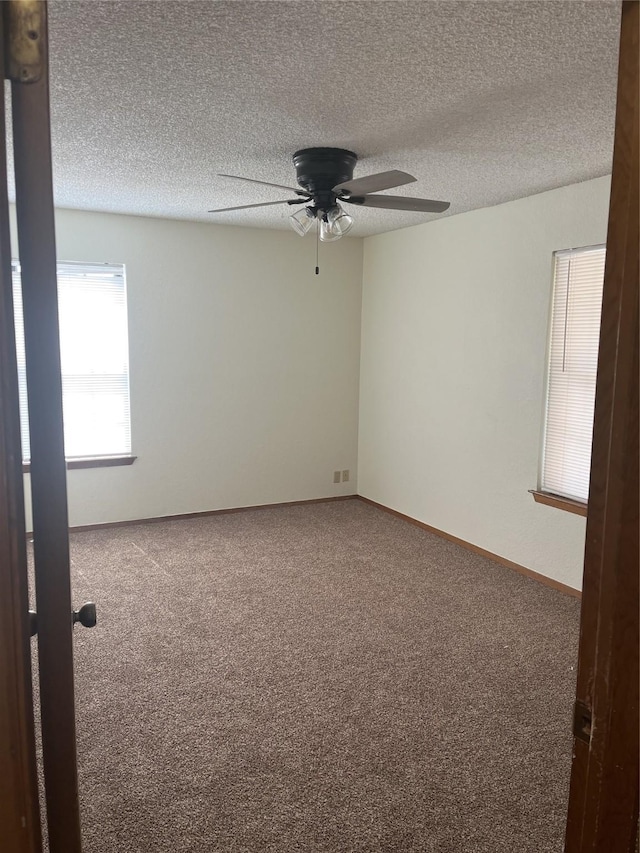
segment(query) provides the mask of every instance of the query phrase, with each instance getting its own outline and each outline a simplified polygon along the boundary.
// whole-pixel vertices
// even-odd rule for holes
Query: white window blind
[[[123,455],[131,453],[127,316],[124,266],[119,265],[93,264],[59,262],[57,268],[65,453],[67,458]],[[22,301],[19,263],[13,263],[13,283],[23,457],[25,461],[30,459]]]
[[[540,488],[544,491],[586,502],[588,498],[597,365],[605,257],[605,246],[556,252],[554,256],[554,278],[551,317],[544,439]]]

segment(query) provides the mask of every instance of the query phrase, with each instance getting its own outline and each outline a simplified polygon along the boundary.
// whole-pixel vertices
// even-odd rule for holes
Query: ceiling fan
[[[292,156],[300,189],[249,178],[224,174],[219,176],[275,187],[295,193],[297,198],[215,209],[207,212],[216,213],[283,204],[305,206],[290,216],[290,224],[300,236],[304,236],[310,229],[314,221],[319,221],[319,236],[324,243],[337,240],[349,231],[353,224],[353,218],[342,208],[342,203],[395,210],[435,213],[442,213],[449,208],[450,202],[401,196],[375,195],[379,191],[394,188],[416,181],[415,177],[403,171],[392,170],[354,179],[353,172],[358,156],[351,151],[337,148],[316,147],[299,150]]]

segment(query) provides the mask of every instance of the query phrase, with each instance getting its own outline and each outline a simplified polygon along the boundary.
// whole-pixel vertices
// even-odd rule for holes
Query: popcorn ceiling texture
[[[296,186],[291,156],[297,148],[317,145],[347,147],[359,154],[356,176],[397,167],[413,173],[419,181],[393,192],[450,200],[453,214],[607,174],[611,166],[620,7],[612,2],[245,2],[57,2],[50,3],[52,110],[56,202],[58,206],[209,221],[250,226],[287,227],[288,206],[211,216],[208,208],[286,198],[288,193],[216,177],[220,171]],[[356,209],[356,235],[372,234],[429,221],[432,215]]]

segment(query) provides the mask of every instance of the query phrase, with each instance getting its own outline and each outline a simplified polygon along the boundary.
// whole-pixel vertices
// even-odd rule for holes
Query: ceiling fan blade
[[[392,170],[384,172],[378,173],[344,182],[333,187],[333,191],[338,193],[347,192],[352,195],[363,195],[397,187],[416,181],[416,178],[405,172],[397,170]]]
[[[238,176],[219,173],[219,176],[253,183],[282,189],[290,191],[302,196],[309,197],[309,194],[303,190],[294,188],[292,187],[249,178]]]
[[[366,195],[358,197],[353,197],[343,200],[347,203],[371,207],[395,210],[403,210],[419,212],[437,213],[441,213],[447,210],[450,206],[450,202],[438,201],[434,200],[409,197],[385,195]]]
[[[281,204],[286,204],[291,205],[304,203],[307,199],[292,199],[290,200],[286,200],[267,202],[245,205],[228,207],[218,209],[208,210],[207,213],[214,213],[232,211],[276,205]]]

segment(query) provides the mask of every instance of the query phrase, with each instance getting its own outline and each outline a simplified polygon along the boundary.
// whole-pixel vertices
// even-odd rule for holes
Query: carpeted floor
[[[377,851],[467,853],[559,853],[562,845],[571,758],[570,724],[580,603],[427,533],[355,499],[72,534],[74,601],[96,600],[100,624],[93,630],[76,629],[77,697],[82,811],[86,853],[263,853]]]

